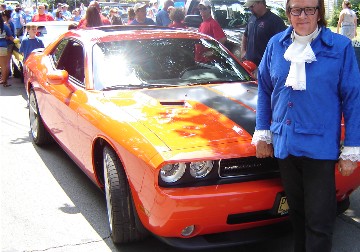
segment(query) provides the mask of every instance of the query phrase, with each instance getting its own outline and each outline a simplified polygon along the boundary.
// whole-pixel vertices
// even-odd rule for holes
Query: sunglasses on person
[[[315,14],[317,9],[319,9],[319,7],[306,7],[302,8],[294,7],[295,8],[290,8],[290,14],[294,16],[300,16],[303,11],[307,17],[309,15],[313,15]]]

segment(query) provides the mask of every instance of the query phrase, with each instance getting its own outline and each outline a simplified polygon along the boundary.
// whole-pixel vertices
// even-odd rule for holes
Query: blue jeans
[[[335,165],[336,161],[332,160],[317,160],[304,157],[296,157],[291,155],[284,159],[278,159],[281,176],[286,195],[288,199],[290,219],[294,230],[294,252],[331,252],[333,230],[335,222],[337,205],[336,200],[335,171]]]

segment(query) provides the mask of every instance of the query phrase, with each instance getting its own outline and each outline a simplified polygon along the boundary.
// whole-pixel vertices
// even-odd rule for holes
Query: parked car
[[[271,158],[257,159],[251,141],[254,130],[257,95],[257,83],[244,65],[231,55],[225,47],[207,35],[185,30],[177,30],[147,26],[106,26],[85,30],[72,30],[62,35],[41,52],[33,52],[25,64],[25,85],[29,99],[29,115],[32,140],[39,146],[56,141],[98,187],[104,191],[111,234],[114,243],[126,243],[140,240],[149,234],[153,234],[170,245],[191,250],[212,247],[221,247],[271,238],[288,230],[287,214],[288,208],[276,161]],[[348,207],[350,194],[360,185],[360,168],[352,176],[344,177],[336,170],[337,199],[340,213]]]
[[[69,25],[73,24],[77,24],[77,22],[71,21],[49,21],[45,22],[31,22],[26,25],[34,24],[34,25],[38,26],[38,32],[37,36],[42,40],[45,46],[46,46],[56,39],[62,34],[68,30]],[[23,78],[23,56],[19,51],[21,42],[21,38],[15,40],[15,44],[12,55],[12,60],[11,64],[13,76],[17,78]],[[26,36],[28,31],[24,28],[24,36]]]

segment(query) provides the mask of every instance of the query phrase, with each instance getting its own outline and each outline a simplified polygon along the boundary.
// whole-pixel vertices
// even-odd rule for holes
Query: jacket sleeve
[[[259,65],[258,78],[258,98],[256,112],[256,130],[269,130],[270,128],[272,111],[271,108],[271,95],[273,90],[273,86],[271,80],[270,71],[272,48],[272,44],[271,39],[264,53],[264,55]]]
[[[349,44],[345,47],[343,61],[343,65],[340,78],[340,91],[343,110],[343,114],[345,126],[345,135],[344,146],[355,147],[360,147],[360,130],[359,132],[360,124],[360,76],[359,69],[354,50],[349,40]]]

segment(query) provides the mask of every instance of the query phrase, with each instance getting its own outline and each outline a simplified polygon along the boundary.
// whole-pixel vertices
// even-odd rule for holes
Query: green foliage
[[[342,10],[342,1],[339,1],[337,6],[334,9],[333,14],[329,21],[328,20],[329,26],[335,26],[336,28],[339,19],[339,15],[341,10]],[[357,16],[358,20],[358,25],[359,27],[360,11],[360,0],[351,0],[352,10],[354,10]]]

